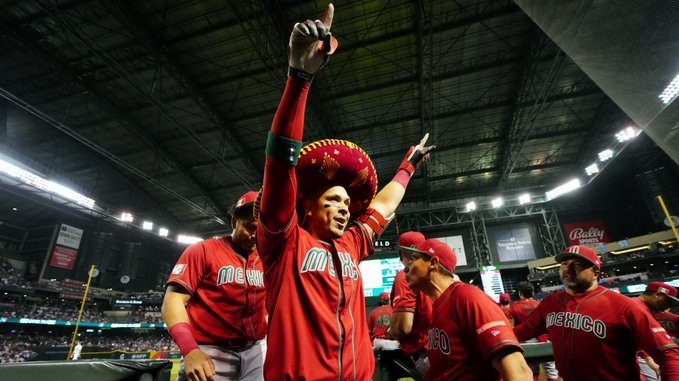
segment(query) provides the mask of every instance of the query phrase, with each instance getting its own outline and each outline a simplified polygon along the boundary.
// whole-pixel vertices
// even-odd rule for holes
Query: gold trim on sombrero
[[[323,159],[323,161],[320,166],[319,171],[326,179],[331,180],[339,169],[340,167],[340,163],[325,152]]]
[[[369,170],[368,167],[364,167],[364,168],[360,170],[357,174],[355,179],[351,182],[349,186],[352,187],[359,186],[363,184],[367,181],[368,175]]]

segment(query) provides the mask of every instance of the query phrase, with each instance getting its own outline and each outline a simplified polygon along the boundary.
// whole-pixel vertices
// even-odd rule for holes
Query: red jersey
[[[676,345],[649,312],[632,299],[600,286],[594,290],[583,295],[573,296],[564,291],[557,292],[544,299],[530,316],[527,321],[514,329],[517,336],[522,341],[546,332],[551,336],[556,365],[560,376],[566,381],[597,380],[606,381],[641,380],[636,358],[637,349],[653,354],[657,351],[672,351],[671,356],[673,360],[679,356]]]
[[[510,306],[512,318],[514,321],[515,327],[526,321],[528,318],[538,306],[541,303],[536,300],[531,298],[523,299],[515,302]]]
[[[508,320],[510,320],[514,319],[513,315],[511,311],[511,307],[508,305],[503,305],[505,306],[500,306],[501,309],[503,313],[504,313]]]
[[[256,251],[251,252],[247,259],[236,253],[232,245],[231,236],[206,240],[189,246],[178,260],[166,284],[179,287],[192,295],[186,307],[191,324],[192,333],[198,343],[205,344],[221,345],[230,340],[237,339],[258,340],[264,338],[267,330],[263,273],[262,263]]]
[[[654,313],[654,317],[659,323],[668,333],[671,337],[679,337],[679,315],[668,312],[662,311],[655,314]]]
[[[402,269],[396,276],[392,287],[391,296],[393,312],[411,312],[414,314],[411,333],[401,340],[399,340],[401,348],[404,354],[408,355],[412,355],[427,348],[428,339],[427,334],[432,314],[432,302],[430,298],[421,291],[415,292],[409,287],[405,273]]]
[[[370,314],[368,320],[368,326],[371,338],[371,339],[378,338],[389,339],[390,337],[386,334],[390,326],[390,320],[392,312],[392,307],[389,305],[383,305],[374,309]]]
[[[516,347],[518,351],[522,350],[508,320],[494,300],[477,287],[460,282],[455,282],[433,303],[433,315],[428,335],[429,355],[430,368],[424,378],[431,381],[476,381],[480,380],[489,381],[499,380],[500,376],[491,363],[492,356],[499,350],[509,346]]]
[[[268,233],[261,222],[258,227],[257,238],[265,269],[265,282],[267,289],[267,306],[270,313],[270,328],[267,342],[269,354],[264,367],[265,380],[371,380],[374,370],[374,355],[366,321],[366,305],[358,263],[373,252],[371,236],[360,223],[349,227],[340,238],[327,243],[318,240],[296,223],[297,217],[293,216],[294,221],[285,233],[276,234]]]

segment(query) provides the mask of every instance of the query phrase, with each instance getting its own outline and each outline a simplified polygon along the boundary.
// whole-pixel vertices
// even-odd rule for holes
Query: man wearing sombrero
[[[270,356],[266,358],[264,374],[266,380],[369,380],[373,377],[374,361],[371,343],[366,324],[366,312],[362,281],[358,263],[373,253],[373,241],[383,231],[402,198],[412,174],[434,147],[424,147],[426,138],[409,150],[394,179],[377,194],[377,176],[369,156],[355,144],[342,140],[328,139],[302,146],[306,100],[312,79],[338,45],[330,33],[334,10],[331,3],[322,19],[295,24],[290,38],[289,77],[267,141],[264,181],[258,213],[257,246],[264,265],[270,328],[268,338]]]

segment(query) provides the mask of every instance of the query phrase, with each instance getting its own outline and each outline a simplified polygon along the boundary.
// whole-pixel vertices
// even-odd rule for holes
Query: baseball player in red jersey
[[[392,317],[390,333],[398,339],[403,353],[409,360],[405,364],[411,361],[416,370],[424,375],[429,367],[427,348],[429,323],[431,319],[432,307],[432,300],[420,291],[413,291],[408,285],[405,272],[401,270],[395,278],[392,288],[392,306],[394,310]],[[410,231],[401,234],[399,238],[399,256],[403,265],[407,266],[410,255],[417,246],[425,240],[423,233]]]
[[[520,300],[513,303],[510,309],[511,316],[510,321],[513,321],[513,326],[517,326],[525,322],[528,318],[538,306],[540,302],[534,299],[535,289],[533,285],[527,281],[518,283],[517,288]],[[530,363],[531,368],[536,376],[539,372],[539,365],[542,365],[545,370],[547,381],[558,380],[558,372],[553,361],[538,364],[536,363]],[[547,335],[542,335],[538,338],[530,339],[525,342],[529,343],[547,342]]]
[[[659,324],[665,328],[669,335],[673,337],[679,337],[679,315],[671,312],[669,310],[665,310],[654,314],[654,318],[659,322]]]
[[[258,192],[248,192],[240,198],[231,210],[233,231],[231,236],[206,240],[189,246],[177,262],[167,283],[168,287],[162,307],[162,316],[184,358],[180,375],[180,380],[262,380],[266,346],[265,337],[267,330],[263,273],[262,263],[255,249],[255,234],[257,223],[253,217],[253,205]]]
[[[511,301],[511,296],[507,293],[504,293],[499,296],[500,306],[503,312],[510,322],[511,325],[514,326],[514,319],[512,314],[510,305]]]
[[[633,299],[639,304],[642,309],[647,309],[651,314],[662,311],[679,302],[677,298],[677,289],[669,284],[658,282],[652,282],[647,285],[646,290],[637,298]],[[660,371],[658,364],[644,351],[639,351],[637,354],[641,375],[648,381],[654,381],[659,379]]]
[[[501,378],[505,381],[525,381],[532,380],[532,374],[522,354],[522,350],[505,315],[495,301],[478,288],[455,280],[452,275],[458,261],[454,251],[442,241],[435,239],[428,239],[417,246],[417,250],[411,254],[406,270],[408,283],[413,290],[422,291],[433,300],[433,312],[428,334],[429,340],[429,357],[430,367],[425,376],[426,380],[441,381],[455,380],[460,381],[495,381]]]
[[[393,309],[390,305],[390,295],[386,292],[380,293],[379,300],[380,306],[374,309],[370,314],[368,320],[368,326],[371,338],[373,341],[373,350],[394,350],[399,348],[399,344],[398,341],[392,339],[387,332],[390,326],[390,322]]]
[[[264,371],[266,380],[371,380],[375,369],[374,357],[366,320],[366,309],[359,263],[373,252],[373,241],[383,230],[403,197],[408,183],[417,166],[423,162],[432,147],[424,147],[425,139],[409,150],[395,177],[377,195],[377,177],[370,158],[355,144],[342,140],[328,139],[312,143],[301,149],[306,102],[312,78],[325,63],[338,44],[329,36],[335,8],[330,4],[323,19],[295,24],[291,35],[289,55],[289,77],[267,141],[265,171],[258,216],[257,245],[264,266],[267,291],[267,306],[270,313],[268,343],[274,356],[267,357]]]
[[[517,326],[526,321],[530,315],[536,309],[540,302],[539,302],[533,298],[535,292],[534,287],[530,282],[525,281],[519,283],[517,286],[520,300],[513,303],[510,308],[513,321],[516,327]]]
[[[554,258],[561,264],[560,271],[565,290],[554,293],[545,298],[525,322],[513,329],[520,340],[526,340],[544,333],[549,333],[554,352],[555,361],[561,378],[566,381],[597,380],[603,381],[640,380],[639,370],[635,357],[637,350],[641,349],[652,355],[661,368],[663,380],[679,380],[679,349],[648,311],[643,309],[631,299],[599,285],[600,259],[594,250],[585,246],[572,246]]]

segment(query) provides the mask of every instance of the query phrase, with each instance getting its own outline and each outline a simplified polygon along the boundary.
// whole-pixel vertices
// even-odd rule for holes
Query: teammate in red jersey
[[[513,321],[514,326],[518,326],[527,320],[528,318],[538,306],[540,302],[534,299],[535,289],[533,285],[527,281],[518,283],[517,288],[520,300],[512,304],[511,309],[511,321]],[[539,365],[543,366],[548,381],[558,380],[558,372],[553,361],[539,363],[531,363],[530,365],[535,375],[539,374]],[[542,335],[538,338],[530,339],[524,342],[528,343],[547,342],[547,335]]]
[[[403,353],[409,359],[403,362],[407,365],[411,361],[416,370],[425,375],[429,367],[427,355],[428,330],[432,311],[432,300],[420,291],[413,291],[408,285],[405,272],[400,270],[395,279],[392,288],[392,306],[394,310],[392,317],[390,333],[398,339]],[[407,266],[410,255],[417,246],[425,240],[423,233],[411,231],[401,234],[399,238],[399,255],[403,265]]]
[[[452,249],[442,241],[435,239],[429,239],[418,245],[416,252],[411,254],[406,271],[408,283],[413,290],[421,290],[433,300],[433,313],[428,334],[429,340],[429,357],[430,367],[425,376],[426,380],[442,381],[455,380],[459,381],[498,380],[502,377],[503,381],[532,380],[532,374],[522,354],[522,350],[505,315],[495,301],[478,288],[455,280],[453,275],[457,262],[456,255]]]
[[[664,310],[666,311],[661,311],[654,314],[654,318],[665,328],[669,335],[676,338],[679,337],[679,315],[674,313],[670,312],[670,310]]]
[[[513,303],[510,308],[512,317],[516,327],[526,321],[532,312],[536,309],[540,302],[533,298],[535,291],[534,286],[529,282],[525,281],[519,283],[517,287],[520,300]]]
[[[257,223],[253,217],[253,205],[258,192],[248,192],[240,198],[231,210],[233,231],[231,236],[206,240],[189,246],[177,262],[167,283],[168,287],[162,307],[162,316],[184,357],[180,380],[262,380],[266,345],[265,338],[267,327],[262,263],[255,249],[255,234]]]
[[[507,293],[504,293],[499,296],[500,306],[503,312],[510,322],[511,325],[514,326],[514,320],[513,316],[511,312],[511,296]]]
[[[289,77],[267,141],[266,159],[257,233],[257,246],[264,265],[267,290],[267,306],[270,313],[268,343],[274,356],[267,357],[264,373],[267,380],[370,380],[374,372],[374,357],[366,322],[367,318],[361,275],[358,264],[373,252],[373,241],[383,230],[403,197],[408,183],[417,166],[424,161],[431,147],[425,147],[426,138],[409,150],[395,177],[376,195],[377,177],[369,156],[353,143],[335,139],[322,140],[300,148],[303,135],[306,100],[312,79],[338,44],[330,35],[334,11],[331,3],[322,20],[297,23],[291,33],[289,55]]]
[[[368,321],[368,326],[371,338],[373,341],[373,350],[394,350],[399,348],[399,344],[398,341],[392,339],[387,332],[390,326],[391,317],[393,310],[390,304],[390,296],[388,292],[384,292],[379,295],[379,302],[380,306],[376,308],[370,313]]]
[[[679,304],[679,299],[677,299],[677,289],[669,284],[658,282],[652,282],[647,285],[646,290],[637,298],[634,299],[642,308],[647,310],[652,314],[663,311],[673,305]],[[659,380],[660,372],[658,364],[644,351],[640,351],[637,353],[641,376],[645,377],[646,381],[652,381]]]
[[[600,259],[594,250],[585,246],[571,246],[555,258],[561,264],[560,271],[565,290],[554,293],[545,298],[525,322],[514,329],[519,340],[526,340],[544,333],[549,333],[559,374],[566,381],[597,380],[640,380],[639,369],[635,357],[637,350],[641,349],[652,355],[661,368],[663,380],[679,381],[679,349],[648,311],[643,309],[631,299],[600,286],[598,279],[600,275]]]

